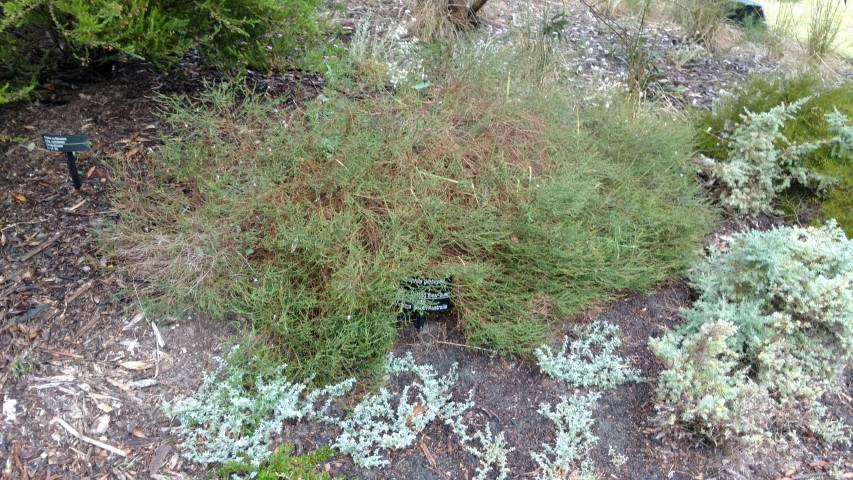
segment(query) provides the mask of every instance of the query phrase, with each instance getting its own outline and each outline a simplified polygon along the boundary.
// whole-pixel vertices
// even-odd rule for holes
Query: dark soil
[[[108,195],[115,187],[109,170],[113,159],[142,164],[146,150],[155,146],[161,127],[156,115],[156,94],[197,92],[202,80],[221,81],[221,75],[198,69],[191,62],[183,66],[181,78],[159,74],[142,63],[117,64],[109,75],[78,74],[50,80],[42,85],[42,102],[0,106],[0,138],[21,139],[0,144],[0,296],[0,398],[5,416],[0,422],[0,478],[21,479],[97,478],[203,478],[206,469],[181,460],[176,425],[162,413],[162,401],[191,396],[229,330],[206,319],[149,319],[140,315],[132,284],[125,279],[120,265],[109,264],[94,238],[99,224],[114,219]],[[823,445],[805,438],[808,449],[756,459],[740,459],[735,451],[726,455],[697,438],[662,428],[654,419],[655,378],[662,367],[647,348],[647,341],[678,324],[678,309],[690,303],[690,290],[675,282],[647,295],[636,294],[566,324],[603,320],[619,325],[624,340],[620,352],[650,380],[605,392],[596,409],[594,433],[600,438],[591,455],[604,479],[654,479],[755,478],[803,479],[826,478],[835,463],[844,478],[853,478],[853,458],[846,449]],[[567,387],[547,378],[530,361],[486,354],[463,346],[464,340],[452,317],[430,318],[422,332],[402,325],[394,351],[398,355],[411,351],[419,363],[431,364],[442,374],[457,362],[460,379],[453,392],[460,400],[471,390],[476,406],[466,413],[465,422],[474,427],[505,433],[509,445],[515,447],[509,458],[512,478],[533,478],[537,469],[528,452],[554,440],[554,428],[537,413],[540,402],[556,403]],[[464,450],[446,426],[431,424],[412,448],[391,453],[391,466],[370,471],[358,470],[347,457],[335,456],[327,464],[334,476],[370,479],[473,479],[476,459]],[[42,133],[87,133],[94,151],[79,156],[78,167],[83,174],[83,188],[72,188],[62,154],[46,152],[41,141]],[[720,91],[713,72],[699,72],[718,60],[706,59],[671,74],[686,102],[704,105]],[[272,77],[251,76],[254,89],[299,100],[316,94],[323,86],[317,77],[295,74]],[[329,443],[336,430],[304,423],[286,426],[283,442],[295,444],[298,453]],[[848,375],[841,395],[826,400],[835,414],[853,423],[853,376]],[[722,247],[731,233],[747,226],[767,227],[779,221],[765,218],[749,222],[728,222],[707,240]],[[754,69],[747,60],[731,60],[722,81],[734,83],[751,71],[774,71],[776,65]],[[80,435],[124,452],[124,457],[72,435],[62,421]],[[594,55],[576,57],[583,62],[609,59],[593,43]],[[609,454],[610,449],[628,459],[618,467]],[[607,38],[598,29],[595,38]]]

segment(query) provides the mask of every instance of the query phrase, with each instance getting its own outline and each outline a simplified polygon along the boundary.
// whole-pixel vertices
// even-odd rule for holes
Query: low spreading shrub
[[[588,456],[589,451],[598,439],[592,432],[593,420],[592,416],[601,393],[593,392],[587,394],[562,397],[558,405],[541,404],[539,411],[541,415],[555,424],[557,432],[554,444],[543,444],[543,452],[531,452],[532,457],[539,467],[537,480],[560,480],[566,478],[570,471],[574,478],[581,480],[592,480],[596,477],[594,465]]]
[[[144,182],[127,179],[114,198],[120,221],[100,236],[129,273],[142,281],[139,291],[157,300],[176,315],[194,306],[221,318],[241,318],[252,325],[260,342],[275,350],[295,379],[315,375],[320,382],[366,373],[388,350],[396,332],[404,279],[412,275],[453,279],[451,299],[470,344],[508,353],[528,353],[546,340],[549,321],[613,296],[618,289],[640,290],[687,267],[697,255],[697,244],[713,218],[689,172],[691,129],[674,118],[628,109],[619,97],[581,100],[562,79],[531,65],[529,54],[501,42],[461,42],[453,57],[436,66],[432,86],[425,90],[401,89],[388,94],[346,99],[328,91],[299,112],[287,112],[276,102],[221,85],[197,100],[174,98],[165,106],[171,133],[151,156]]]
[[[707,260],[696,268],[690,278],[700,297],[691,307],[681,311],[687,325],[660,339],[651,341],[652,348],[667,368],[662,374],[657,391],[668,422],[686,424],[712,439],[725,442],[740,439],[753,445],[778,437],[778,432],[798,427],[811,429],[813,433],[827,436],[829,441],[839,440],[842,429],[822,418],[821,396],[836,389],[839,376],[853,352],[853,244],[833,220],[820,228],[783,227],[768,231],[754,231],[735,235],[727,254],[713,251]]]
[[[382,466],[389,463],[384,453],[392,449],[403,449],[411,446],[424,428],[438,418],[452,428],[462,441],[468,440],[467,427],[461,423],[461,416],[474,403],[451,401],[450,391],[457,379],[455,363],[448,373],[440,378],[430,365],[417,365],[409,352],[404,358],[387,357],[386,373],[390,375],[409,374],[415,378],[410,387],[406,386],[396,395],[383,388],[376,394],[368,397],[356,406],[344,420],[326,418],[328,422],[336,423],[342,431],[332,444],[334,448],[350,456],[357,465],[367,468]],[[414,394],[414,401],[411,401],[410,394]]]
[[[596,387],[604,389],[614,388],[625,383],[639,381],[641,378],[638,371],[624,364],[624,360],[614,352],[622,342],[618,337],[618,326],[606,323],[595,323],[588,326],[574,327],[573,332],[574,340],[566,337],[560,352],[556,352],[546,345],[534,350],[539,365],[544,373],[571,386],[582,388]]]
[[[485,431],[476,431],[471,438],[472,442],[477,441],[480,445],[479,449],[468,445],[466,449],[476,457],[480,462],[476,471],[477,475],[474,480],[486,480],[490,478],[489,473],[493,471],[496,473],[495,480],[504,480],[509,472],[507,454],[515,450],[515,448],[507,446],[503,432],[496,435],[492,433],[490,425],[486,425]]]
[[[9,0],[0,2],[0,64],[4,65],[0,71],[0,103],[19,98],[32,88],[32,82],[42,69],[51,69],[72,61],[84,64],[100,64],[123,55],[146,59],[164,68],[178,60],[191,48],[197,48],[206,62],[224,68],[252,66],[252,68],[271,69],[284,65],[285,57],[297,57],[309,53],[322,32],[323,26],[315,12],[321,0],[226,0],[202,1],[132,0],[97,0],[86,2],[74,0]]]
[[[791,77],[755,77],[742,89],[729,96],[724,96],[711,110],[698,118],[696,143],[698,152],[721,163],[727,162],[731,146],[732,134],[740,124],[740,117],[746,111],[758,113],[767,112],[783,103],[789,105],[804,98],[808,98],[796,112],[791,112],[792,118],[781,126],[779,132],[783,137],[776,138],[773,144],[777,150],[784,150],[789,146],[782,138],[792,143],[802,144],[829,139],[834,136],[826,116],[837,111],[849,119],[853,117],[853,85],[848,83],[832,88],[824,88],[820,86],[816,77],[810,74],[803,74]],[[820,210],[815,222],[823,222],[834,217],[849,236],[853,236],[853,171],[850,167],[850,158],[828,143],[805,157],[804,166],[822,175],[839,179],[836,185],[821,197]],[[789,190],[783,193],[782,202],[798,204],[804,198],[802,192]]]
[[[330,413],[330,407],[333,401],[350,390],[356,382],[352,379],[311,391],[305,385],[291,382],[284,374],[284,365],[268,376],[251,376],[233,360],[233,350],[227,361],[217,358],[218,368],[205,376],[203,383],[191,398],[164,407],[166,412],[179,420],[184,438],[184,458],[204,465],[219,464],[221,475],[258,472],[272,476],[278,470],[316,464],[315,458],[329,452],[327,448],[294,463],[287,447],[275,454],[271,451],[273,436],[281,433],[284,422],[305,419],[338,426],[341,432],[329,446],[351,457],[356,464],[365,468],[380,467],[388,463],[386,456],[388,450],[406,448],[412,445],[422,430],[437,418],[448,424],[462,442],[468,441],[467,426],[461,422],[461,416],[472,404],[471,400],[458,402],[451,399],[451,389],[457,380],[456,365],[440,378],[432,366],[416,364],[410,353],[403,357],[387,356],[383,372],[390,376],[411,376],[412,383],[393,393],[385,388],[361,400],[344,419]],[[502,435],[494,438],[488,430],[487,436],[475,435],[484,449],[480,456],[489,468],[494,464],[500,471],[505,469],[505,447]]]
[[[576,393],[570,397],[563,396],[557,405],[540,404],[539,413],[556,425],[556,438],[553,444],[543,444],[542,452],[531,452],[532,457],[541,469],[536,478],[540,480],[560,480],[566,478],[576,478],[580,480],[590,480],[598,478],[595,465],[589,457],[589,451],[599,441],[592,431],[594,410],[603,390],[616,388],[626,383],[640,381],[639,371],[629,366],[627,360],[614,353],[621,343],[618,326],[604,322],[597,322],[586,326],[574,327],[571,339],[567,336],[560,352],[556,352],[545,344],[534,352],[539,366],[543,373],[572,387],[594,389],[584,394]],[[618,456],[611,446],[610,451],[614,461],[619,461]]]

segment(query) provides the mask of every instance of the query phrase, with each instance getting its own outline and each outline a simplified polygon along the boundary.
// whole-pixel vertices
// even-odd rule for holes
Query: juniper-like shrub
[[[825,145],[833,145],[842,154],[847,155],[845,138],[850,136],[853,127],[846,125],[848,119],[836,110],[826,116],[834,138],[797,144],[793,144],[780,132],[786,121],[793,119],[795,114],[810,99],[807,97],[787,105],[783,103],[765,112],[756,113],[746,110],[741,117],[741,122],[728,140],[729,150],[725,162],[703,156],[703,163],[722,183],[725,189],[721,195],[721,201],[724,206],[740,213],[753,215],[763,211],[773,209],[773,200],[795,183],[821,194],[837,182],[836,178],[818,173],[805,165],[808,156]]]
[[[806,73],[787,77],[774,77],[756,76],[747,84],[730,95],[723,95],[712,109],[699,117],[696,130],[696,148],[699,153],[723,163],[727,161],[732,133],[740,124],[740,117],[746,110],[757,113],[766,112],[782,103],[790,104],[805,97],[809,98],[780,129],[780,133],[791,143],[808,143],[827,139],[835,135],[831,130],[832,126],[827,120],[827,115],[837,113],[853,119],[853,84],[848,82],[832,87],[822,86],[816,74]],[[838,178],[838,183],[819,198],[815,198],[806,191],[795,189],[785,192],[779,200],[784,209],[786,204],[792,208],[819,199],[819,213],[814,220],[817,226],[834,217],[849,237],[853,237],[853,170],[850,157],[843,157],[837,143],[825,145],[808,155],[803,164],[821,174]],[[775,144],[778,149],[783,150],[788,146],[781,138]]]
[[[658,395],[669,422],[686,424],[714,440],[725,441],[741,438],[753,442],[773,438],[778,429],[805,427],[820,435],[830,433],[828,441],[837,441],[840,429],[823,421],[820,400],[825,394],[834,390],[846,363],[853,354],[853,244],[833,220],[819,228],[784,227],[768,231],[753,231],[735,235],[728,253],[712,252],[708,259],[694,270],[690,280],[700,296],[693,306],[680,312],[687,325],[658,340],[651,340],[651,347],[668,368],[661,374]]]
[[[0,64],[5,65],[0,72],[0,101],[16,99],[27,92],[39,71],[72,61],[88,64],[97,64],[125,55],[148,60],[163,68],[180,59],[190,48],[196,47],[206,62],[223,68],[251,66],[262,69],[281,67],[284,57],[294,57],[306,53],[319,37],[324,27],[315,12],[321,0],[208,0],[202,1],[132,0],[9,0],[0,2]]]

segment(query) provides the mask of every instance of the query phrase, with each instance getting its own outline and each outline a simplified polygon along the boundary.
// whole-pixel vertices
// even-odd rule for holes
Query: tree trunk
[[[474,0],[474,1],[470,9],[470,10],[473,14],[477,14],[482,7],[486,4],[488,0]]]
[[[469,24],[469,9],[466,0],[448,0],[447,5],[448,13],[450,17],[456,24],[460,26]]]
[[[472,4],[469,6],[466,0],[448,0],[447,5],[449,15],[454,22],[461,26],[466,26],[476,22],[476,15],[482,7],[486,4],[488,0],[473,0]]]

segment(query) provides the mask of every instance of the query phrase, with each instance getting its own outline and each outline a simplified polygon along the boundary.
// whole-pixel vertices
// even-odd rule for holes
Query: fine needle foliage
[[[452,279],[452,301],[469,343],[501,352],[523,354],[546,342],[549,321],[613,297],[618,290],[641,290],[687,267],[695,257],[698,243],[713,215],[701,198],[688,164],[692,131],[679,119],[629,108],[618,98],[582,98],[552,67],[533,62],[528,51],[499,41],[461,41],[450,58],[436,59],[429,89],[398,89],[391,94],[346,98],[329,91],[297,111],[285,110],[285,105],[226,85],[212,88],[198,101],[178,97],[164,100],[165,120],[171,131],[149,160],[147,176],[141,182],[128,175],[114,198],[120,221],[103,232],[104,243],[130,274],[141,281],[140,292],[174,315],[196,306],[218,318],[239,318],[252,325],[260,342],[287,364],[291,376],[325,382],[367,372],[388,351],[395,334],[403,280],[413,275]]]
[[[325,24],[318,12],[321,2],[317,0],[214,0],[192,1],[147,0],[1,0],[0,5],[0,93],[0,104],[22,98],[30,92],[40,74],[51,73],[64,65],[73,64],[95,66],[124,57],[133,57],[147,60],[162,68],[169,67],[193,47],[207,64],[226,69],[235,68],[278,69],[295,63],[305,65],[324,48]]]
[[[703,157],[703,163],[726,187],[720,198],[723,205],[743,214],[756,214],[764,210],[771,210],[777,196],[791,187],[794,182],[819,194],[823,193],[837,182],[836,178],[821,174],[805,166],[806,157],[826,145],[831,145],[847,156],[845,137],[849,136],[853,127],[846,125],[848,119],[837,111],[827,115],[826,119],[834,136],[830,139],[805,143],[791,144],[780,131],[786,122],[794,118],[794,114],[808,101],[807,97],[787,105],[783,103],[766,112],[756,113],[747,110],[741,117],[741,122],[729,139],[728,160],[723,162]],[[785,148],[777,147],[781,143]]]
[[[819,212],[814,221],[817,226],[834,217],[849,237],[853,237],[853,171],[850,154],[844,155],[839,142],[824,143],[839,134],[833,132],[833,124],[827,121],[830,116],[842,115],[853,119],[853,84],[847,83],[830,88],[822,86],[815,74],[803,73],[788,77],[756,77],[732,95],[723,96],[710,111],[700,116],[697,127],[697,151],[720,162],[727,162],[733,132],[742,125],[740,116],[746,111],[757,113],[767,112],[783,103],[789,105],[803,98],[809,98],[778,131],[781,135],[774,144],[776,150],[782,151],[792,144],[824,142],[823,146],[808,155],[803,165],[819,174],[839,179],[837,184],[817,200],[810,192],[795,188],[784,192],[778,198],[780,206],[787,211],[795,209],[803,203],[819,200]]]

